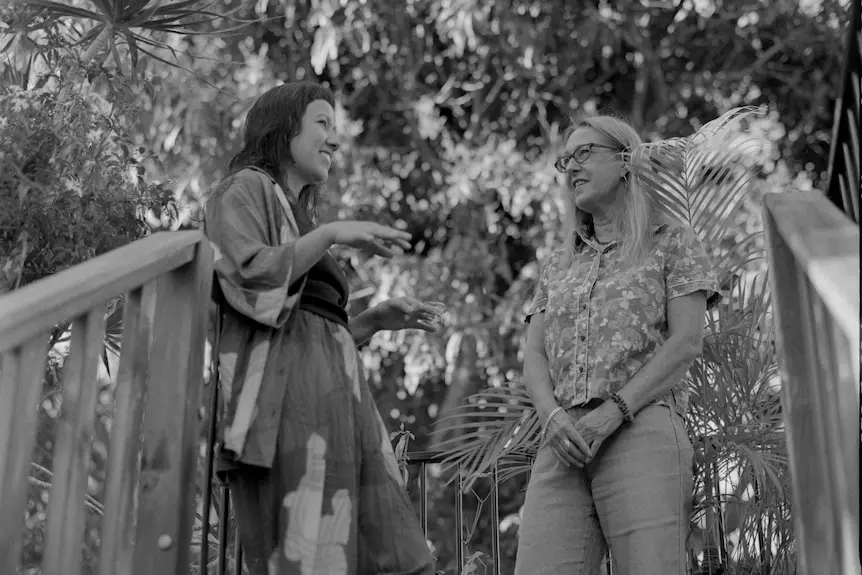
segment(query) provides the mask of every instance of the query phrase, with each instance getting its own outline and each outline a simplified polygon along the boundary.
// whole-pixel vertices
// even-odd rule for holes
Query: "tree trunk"
[[[448,341],[445,354],[447,363],[445,378],[446,384],[449,388],[438,412],[438,420],[451,415],[464,401],[470,395],[476,392],[478,378],[475,372],[478,358],[476,338],[472,333],[459,332],[452,335]],[[435,437],[434,447],[441,442],[449,438],[451,431],[447,431]],[[461,421],[455,421],[452,425],[458,425]]]

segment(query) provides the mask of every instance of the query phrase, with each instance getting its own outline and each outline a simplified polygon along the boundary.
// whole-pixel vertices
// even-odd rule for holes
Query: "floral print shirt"
[[[544,264],[527,317],[540,312],[545,312],[544,344],[556,400],[564,409],[596,399],[606,400],[610,393],[618,391],[649,361],[668,337],[667,304],[670,299],[705,290],[710,306],[720,299],[716,278],[707,255],[699,239],[690,229],[677,225],[662,224],[656,227],[654,244],[650,254],[632,267],[623,261],[616,242],[603,245],[582,233],[570,266],[564,268],[562,264],[563,248],[556,249]],[[687,383],[683,381],[656,403],[674,406],[683,418],[688,407]]]

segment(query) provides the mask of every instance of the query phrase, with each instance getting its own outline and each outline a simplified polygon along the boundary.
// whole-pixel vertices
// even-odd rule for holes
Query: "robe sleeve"
[[[290,284],[294,261],[296,240],[300,237],[291,213],[286,215],[276,196],[278,191],[275,185],[263,175],[250,170],[245,170],[231,177],[207,202],[204,210],[205,232],[215,251],[214,266],[215,278],[227,304],[238,313],[268,327],[279,328],[284,326],[299,298],[301,290]]]

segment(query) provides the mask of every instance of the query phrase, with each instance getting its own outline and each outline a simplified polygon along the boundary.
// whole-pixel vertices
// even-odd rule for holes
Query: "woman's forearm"
[[[625,401],[632,413],[636,413],[644,407],[664,395],[678,384],[687,373],[692,363],[701,353],[702,345],[679,338],[671,337],[658,349],[656,353],[618,393],[621,398]]]
[[[378,323],[376,315],[372,308],[358,314],[350,319],[350,330],[352,334],[355,345],[360,346],[367,342],[379,329]]]
[[[324,255],[329,248],[333,243],[333,239],[331,231],[328,226],[324,225],[317,228],[297,239],[294,244],[293,265],[291,269],[291,273],[290,284],[292,285],[311,269]]]
[[[526,390],[532,401],[542,423],[557,405],[553,390],[553,385],[551,380],[547,358],[537,350],[527,349],[525,353],[524,368],[524,377]]]

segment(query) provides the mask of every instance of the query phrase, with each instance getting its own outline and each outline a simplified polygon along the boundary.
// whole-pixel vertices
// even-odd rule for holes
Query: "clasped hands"
[[[545,435],[545,441],[560,462],[567,466],[580,468],[589,463],[595,456],[606,439],[612,435],[622,424],[624,420],[623,415],[615,403],[607,401],[576,421],[564,410],[558,411],[547,424]]]

